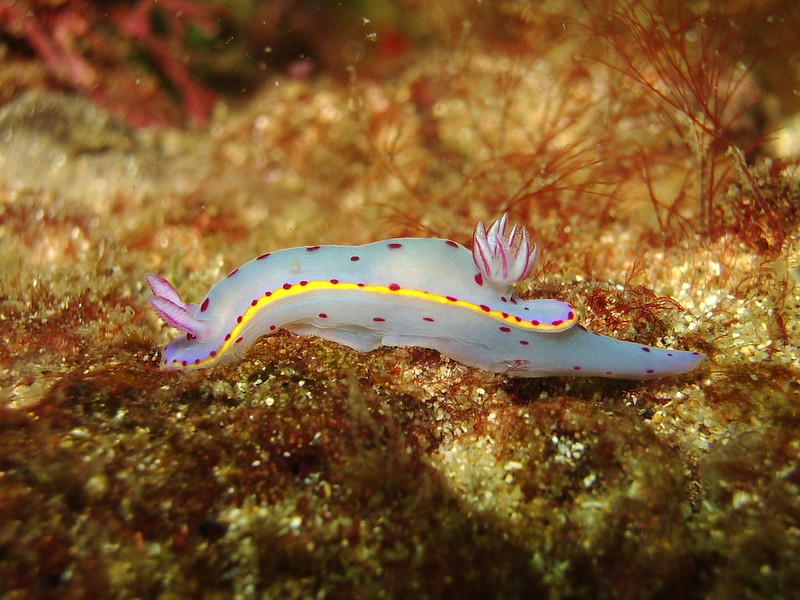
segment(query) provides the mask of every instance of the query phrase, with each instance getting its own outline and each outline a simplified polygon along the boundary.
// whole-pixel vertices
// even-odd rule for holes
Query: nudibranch
[[[284,329],[299,335],[315,335],[364,352],[383,346],[415,346],[433,349],[465,365],[518,377],[591,376],[627,379],[649,379],[687,372],[705,358],[701,353],[658,348],[619,340],[595,333],[578,324],[575,310],[567,302],[551,299],[522,300],[514,295],[512,285],[530,275],[538,252],[524,228],[508,228],[506,214],[487,229],[478,222],[473,235],[472,252],[449,239],[395,238],[359,246],[306,246],[265,253],[236,269],[212,288],[199,304],[188,304],[165,278],[151,274],[146,277],[154,295],[148,300],[164,322],[184,332],[164,349],[162,366],[167,369],[205,368],[241,356],[258,337]]]

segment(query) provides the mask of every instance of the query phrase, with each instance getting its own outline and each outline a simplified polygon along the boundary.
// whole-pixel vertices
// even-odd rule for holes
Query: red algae
[[[690,3],[653,1],[585,5],[454,2],[439,10],[421,6],[391,14],[367,2],[364,15],[326,33],[299,19],[314,68],[274,77],[245,103],[218,111],[207,131],[131,129],[87,101],[39,91],[0,108],[0,440],[0,595],[11,597],[273,596],[282,598],[333,597],[753,597],[790,596],[798,586],[798,429],[797,156],[760,142],[765,134],[791,117],[790,93],[764,84],[778,57],[752,31],[766,29],[788,44],[792,15],[781,2],[711,13]],[[172,335],[147,308],[145,274],[156,272],[175,280],[192,301],[242,261],[287,246],[362,243],[405,234],[446,237],[466,244],[476,220],[490,220],[506,210],[530,229],[543,257],[532,277],[517,289],[525,297],[556,297],[570,302],[594,330],[645,344],[696,349],[710,356],[699,371],[651,383],[554,378],[522,382],[463,366],[431,350],[383,348],[364,354],[318,339],[282,333],[259,341],[237,363],[196,374],[159,371],[159,349]],[[276,45],[283,62],[294,56]]]

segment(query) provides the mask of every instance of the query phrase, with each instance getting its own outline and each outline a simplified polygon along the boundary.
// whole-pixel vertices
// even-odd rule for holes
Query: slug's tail
[[[165,323],[172,326],[197,338],[201,338],[207,329],[205,324],[194,317],[194,307],[184,302],[179,293],[166,279],[154,274],[147,274],[147,281],[154,295],[148,300],[154,310]]]

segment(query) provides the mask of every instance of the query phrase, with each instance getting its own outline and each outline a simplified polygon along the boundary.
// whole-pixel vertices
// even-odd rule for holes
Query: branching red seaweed
[[[588,29],[593,35],[592,41],[602,40],[608,52],[599,51],[593,58],[640,85],[682,144],[689,175],[672,198],[659,198],[648,165],[639,160],[640,174],[646,185],[660,227],[666,235],[676,226],[705,234],[713,239],[730,232],[750,238],[740,219],[730,219],[730,211],[758,215],[758,222],[773,234],[779,247],[786,235],[779,216],[770,206],[770,194],[754,171],[750,159],[764,139],[755,111],[760,99],[751,72],[764,53],[752,55],[745,46],[743,34],[734,10],[724,5],[698,16],[680,2],[626,0],[608,2],[589,8]],[[731,185],[747,186],[742,195],[730,195]],[[698,207],[688,215],[682,214],[693,199]],[[653,147],[645,151],[652,157]]]
[[[165,125],[175,117],[170,112],[168,92],[152,80],[150,85],[143,85],[141,79],[153,79],[154,74],[137,67],[133,60],[138,49],[144,51],[159,74],[164,77],[179,97],[185,119],[192,125],[205,125],[215,101],[215,94],[192,74],[187,64],[189,33],[198,32],[212,40],[220,29],[216,20],[224,9],[216,2],[193,2],[189,0],[139,0],[134,3],[97,3],[86,0],[63,0],[56,2],[26,0],[0,3],[0,34],[12,39],[24,41],[42,61],[54,84],[72,89],[114,109],[134,125],[151,124]]]

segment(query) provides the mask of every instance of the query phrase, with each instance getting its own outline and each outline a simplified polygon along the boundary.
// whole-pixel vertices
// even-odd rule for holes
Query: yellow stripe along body
[[[223,355],[234,346],[242,333],[257,313],[274,303],[297,295],[329,290],[342,291],[348,290],[363,293],[384,294],[412,298],[473,311],[484,317],[490,317],[518,328],[544,332],[558,332],[572,327],[577,321],[574,311],[569,313],[566,319],[552,323],[527,321],[518,316],[497,310],[487,310],[480,305],[452,297],[447,297],[420,290],[400,288],[396,289],[383,285],[373,285],[345,282],[332,283],[328,281],[309,281],[302,284],[293,284],[289,289],[279,288],[271,292],[270,296],[263,296],[257,300],[256,304],[247,309],[244,314],[214,355],[195,363],[199,367],[208,366],[218,360],[218,356]]]

